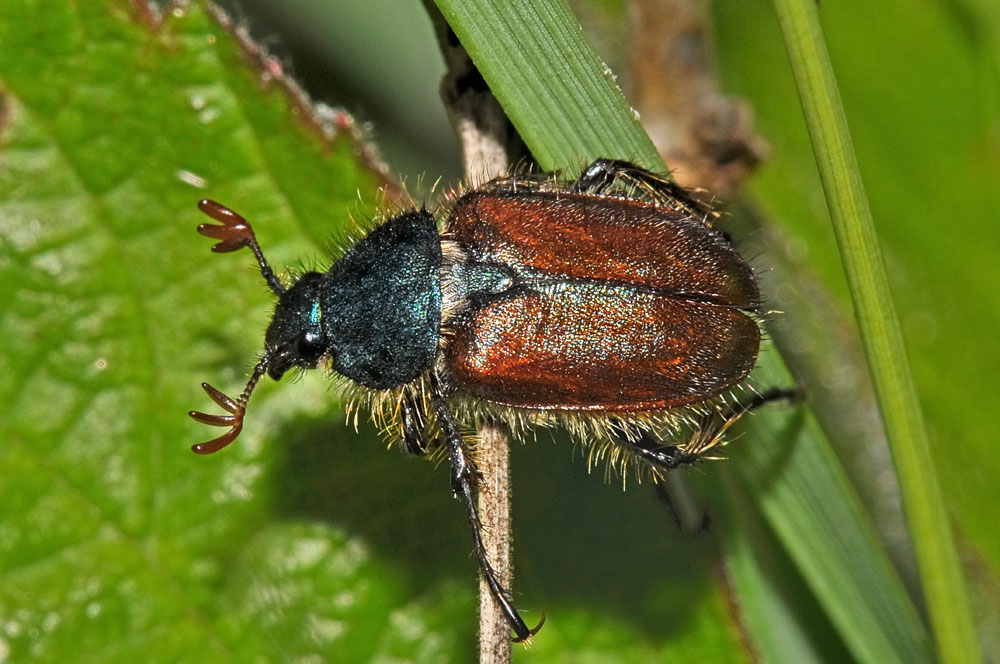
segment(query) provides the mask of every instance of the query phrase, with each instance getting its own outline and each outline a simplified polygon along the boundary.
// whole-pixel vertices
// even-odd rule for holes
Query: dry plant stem
[[[754,133],[751,110],[747,104],[727,96],[720,91],[713,62],[707,0],[636,0],[628,3],[629,61],[629,99],[640,114],[643,125],[679,183],[685,186],[702,187],[723,198],[736,189],[767,152],[766,143]]]
[[[504,113],[453,33],[431,2],[424,2],[433,21],[448,71],[442,83],[442,95],[458,134],[464,160],[465,184],[472,186],[506,173],[511,168],[508,155],[515,136]],[[481,477],[477,498],[484,548],[499,581],[505,588],[511,588],[509,439],[505,431],[496,426],[486,424],[480,430],[476,447],[475,460]],[[512,658],[510,625],[492,594],[484,577],[480,573],[479,594],[479,663],[484,664],[509,664]]]
[[[477,498],[484,546],[499,581],[506,588],[511,589],[510,535],[511,531],[510,506],[509,437],[499,426],[484,425],[480,430],[475,457],[481,477]],[[466,182],[484,181],[500,175],[508,169],[506,154],[495,134],[478,130],[479,124],[475,119],[458,113],[455,107],[461,144],[466,163]],[[511,634],[510,625],[492,594],[484,577],[480,573],[479,592],[479,663],[484,664],[508,664],[511,660]],[[499,107],[490,95],[489,99],[502,117]]]
[[[479,487],[478,505],[483,531],[483,539],[487,554],[497,574],[500,583],[509,589],[511,583],[510,502],[509,442],[506,432],[496,426],[485,425],[480,430],[476,459],[483,480]],[[480,616],[479,663],[506,663],[511,661],[511,631],[508,623],[484,578],[480,574],[479,609]]]
[[[509,439],[503,430],[496,426],[485,425],[480,429],[475,457],[481,477],[477,499],[484,546],[499,581],[506,588],[511,588],[510,539],[511,528],[510,513]],[[507,172],[508,164],[502,141],[496,130],[507,125],[498,104],[490,94],[487,99],[481,98],[483,93],[460,94],[452,107],[465,160],[466,183],[483,182]],[[492,594],[484,577],[480,574],[479,657],[480,664],[508,664],[511,660],[511,634],[510,625]]]

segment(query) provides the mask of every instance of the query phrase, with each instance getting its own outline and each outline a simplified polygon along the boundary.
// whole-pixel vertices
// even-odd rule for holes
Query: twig
[[[629,30],[629,100],[640,113],[645,128],[677,179],[684,186],[702,187],[724,198],[737,187],[766,155],[768,145],[754,132],[750,107],[745,103],[722,94],[716,77],[710,31],[709,4],[706,0],[635,0],[628,4]]]
[[[523,148],[505,115],[457,39],[431,2],[425,2],[434,23],[439,42],[448,70],[442,84],[442,95],[458,134],[464,160],[465,183],[474,186],[509,171],[511,153],[522,154]],[[485,424],[480,429],[475,458],[482,479],[477,496],[485,550],[500,582],[506,588],[511,588],[509,439],[506,432],[497,425]],[[509,664],[511,660],[511,633],[510,626],[494,598],[484,578],[480,574],[479,664]]]
[[[487,554],[493,565],[501,584],[509,589],[511,581],[510,506],[509,441],[506,432],[497,426],[485,425],[480,430],[476,459],[483,479],[478,496],[478,506],[483,528],[483,538]],[[479,663],[505,664],[511,661],[511,632],[509,624],[492,595],[484,578],[480,575],[479,594]]]

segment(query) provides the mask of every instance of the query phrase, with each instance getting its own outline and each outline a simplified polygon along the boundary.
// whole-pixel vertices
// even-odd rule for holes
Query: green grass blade
[[[847,661],[850,656],[797,571],[767,527],[744,486],[727,467],[720,472],[720,487],[726,500],[731,523],[727,530],[730,536],[726,541],[726,563],[733,588],[739,597],[742,620],[748,633],[752,636],[760,662],[795,662],[799,664],[829,661]]]
[[[727,452],[749,495],[784,549],[783,554],[793,561],[846,646],[859,661],[877,663],[931,661],[929,642],[916,612],[897,575],[886,558],[869,519],[835,453],[811,416],[791,422],[779,406],[755,412],[745,425],[747,441],[736,441]],[[787,380],[783,371],[767,361],[754,374],[761,385],[772,385]],[[762,356],[775,356],[765,347]]]
[[[843,261],[868,362],[895,463],[940,658],[946,662],[974,662],[981,658],[958,558],[933,463],[919,403],[914,388],[882,256],[819,21],[817,5],[811,0],[774,0],[787,47]]]
[[[440,0],[436,5],[456,33],[537,161],[544,169],[578,167],[591,155],[618,155],[649,167],[663,168],[663,162],[617,86],[611,73],[596,55],[577,21],[564,3],[517,0],[501,3]]]

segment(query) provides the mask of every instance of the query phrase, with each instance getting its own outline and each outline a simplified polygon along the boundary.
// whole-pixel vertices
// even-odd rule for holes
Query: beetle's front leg
[[[476,486],[479,481],[479,475],[474,462],[461,437],[457,423],[437,380],[432,378],[432,401],[441,431],[448,449],[452,486],[455,496],[464,503],[473,533],[475,552],[483,575],[494,598],[500,606],[510,627],[516,635],[515,642],[525,641],[537,632],[542,623],[533,629],[529,629],[516,610],[510,597],[510,592],[501,584],[489,560],[482,538],[482,528],[476,504]]]
[[[409,388],[404,388],[400,404],[400,415],[403,434],[403,447],[407,453],[419,456],[423,456],[427,451],[427,443],[424,424],[426,419],[426,413],[422,402],[418,403],[417,399]]]

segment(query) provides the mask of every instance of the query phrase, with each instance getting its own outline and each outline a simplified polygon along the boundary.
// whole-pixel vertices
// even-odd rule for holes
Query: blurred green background
[[[451,499],[446,469],[384,449],[370,425],[348,426],[323,375],[258,389],[242,439],[220,455],[196,458],[187,448],[213,434],[185,417],[186,409],[214,410],[198,382],[236,393],[256,355],[272,304],[247,255],[215,256],[192,228],[201,221],[193,203],[207,195],[248,214],[274,266],[322,263],[326,244],[376,214],[379,184],[402,176],[419,202],[437,176],[457,182],[461,158],[436,92],[443,69],[429,20],[417,2],[385,8],[362,2],[241,2],[232,13],[277,59],[246,48],[200,3],[157,16],[140,3],[11,0],[0,5],[0,382],[4,406],[0,422],[0,661],[467,661],[475,640],[475,566],[460,504]],[[852,0],[822,5],[822,17],[883,246],[935,453],[935,464],[954,520],[986,651],[997,659],[1000,538],[992,521],[999,508],[995,373],[1000,367],[999,250],[993,232],[1000,211],[1000,7],[986,0],[867,3]],[[578,450],[543,433],[513,450],[516,587],[520,607],[549,618],[532,651],[516,650],[522,661],[741,661],[793,652],[822,661],[843,661],[845,648],[794,573],[781,601],[799,613],[799,631],[775,651],[742,615],[752,600],[733,589],[733,559],[716,535],[682,536],[653,490],[642,484],[623,492],[598,471],[588,476]],[[891,469],[872,428],[836,249],[771,5],[756,1],[712,4],[719,73],[725,90],[748,98],[771,152],[739,201],[766,221],[765,238],[789,267],[760,266],[783,311],[771,333],[808,373],[810,396],[890,545],[898,546],[901,525],[893,506]],[[621,4],[576,4],[605,61],[629,84]],[[726,505],[714,463],[689,473],[695,493],[720,524],[741,510]],[[281,74],[289,73],[326,107],[314,116],[287,89]],[[772,563],[791,568],[778,550]]]

